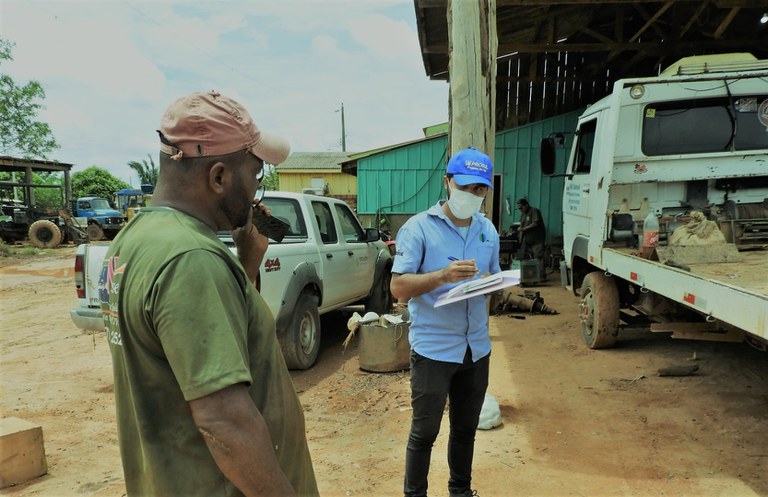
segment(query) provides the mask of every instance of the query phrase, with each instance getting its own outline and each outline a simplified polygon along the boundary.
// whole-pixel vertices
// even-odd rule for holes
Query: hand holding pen
[[[461,260],[453,256],[449,256],[448,259],[451,263],[443,269],[445,283],[454,283],[466,280],[475,277],[479,271],[474,259]]]

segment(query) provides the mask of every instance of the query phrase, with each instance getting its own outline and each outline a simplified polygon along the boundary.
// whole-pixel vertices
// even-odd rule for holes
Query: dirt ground
[[[492,350],[490,392],[500,402],[504,425],[477,435],[473,485],[482,496],[768,496],[768,356],[743,344],[722,344],[671,340],[667,335],[636,331],[622,334],[616,349],[592,352],[583,345],[577,326],[577,299],[560,287],[557,273],[544,285],[534,288],[559,315],[494,316],[491,320]],[[86,333],[74,327],[67,313],[75,303],[72,269],[74,248],[69,247],[31,258],[0,258],[0,416],[21,418],[42,425],[49,473],[28,483],[0,490],[0,496],[124,496],[114,417],[110,359],[104,333]],[[292,374],[306,411],[308,436],[321,492],[323,496],[393,496],[401,494],[404,451],[410,420],[408,372],[369,374],[359,369],[357,338],[345,352],[340,344],[346,336],[346,316],[337,314],[323,318],[323,342],[318,364],[312,370]],[[431,495],[447,495],[446,424],[434,450],[430,477]],[[701,367],[694,377],[658,377],[658,368],[694,363]]]

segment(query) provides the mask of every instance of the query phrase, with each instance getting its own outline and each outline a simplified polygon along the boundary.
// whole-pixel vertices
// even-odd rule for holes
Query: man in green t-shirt
[[[113,361],[119,441],[128,496],[317,496],[318,492],[306,439],[303,411],[277,342],[273,316],[254,285],[269,241],[251,224],[254,207],[264,190],[260,183],[265,161],[275,165],[286,159],[290,147],[283,139],[260,131],[242,105],[216,92],[190,94],[172,103],[162,118],[159,131],[161,143],[160,173],[151,208],[142,209],[111,244],[100,279],[102,308]],[[235,257],[215,234],[222,230],[232,230],[239,256]]]

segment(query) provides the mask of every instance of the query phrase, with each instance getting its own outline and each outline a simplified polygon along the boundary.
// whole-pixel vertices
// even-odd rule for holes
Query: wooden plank
[[[735,7],[730,10],[728,14],[715,31],[714,36],[715,39],[719,39],[738,13],[741,7]]]
[[[715,323],[698,322],[694,323],[676,323],[652,323],[650,327],[650,332],[672,332],[672,338],[710,341],[729,342],[740,342],[744,340],[745,334],[742,330],[733,329],[728,331],[720,331]]]
[[[47,467],[41,426],[15,417],[0,419],[0,476],[0,489],[22,483],[47,473]]]

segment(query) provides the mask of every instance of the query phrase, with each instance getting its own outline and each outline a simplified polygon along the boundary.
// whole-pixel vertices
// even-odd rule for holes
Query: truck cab
[[[748,218],[736,210],[756,210],[746,207],[752,203],[757,210],[768,196],[768,184],[765,163],[768,144],[768,85],[755,73],[768,73],[768,61],[758,61],[746,54],[731,54],[731,57],[705,56],[684,59],[656,77],[620,81],[615,84],[613,93],[588,108],[579,120],[568,167],[563,200],[564,239],[572,242],[564,247],[566,260],[595,258],[600,265],[601,249],[605,244],[634,243],[648,212],[655,212],[669,232],[682,224],[681,217],[693,210],[702,211],[713,220],[729,221]],[[743,235],[744,228],[735,222],[733,233],[726,233],[734,244],[749,242]],[[750,73],[753,77],[738,77]]]
[[[564,283],[582,297],[582,332],[589,347],[599,348],[613,345],[621,320],[629,325],[651,321],[651,331],[671,331],[687,338],[730,340],[750,339],[768,349],[768,296],[764,282],[768,280],[768,258],[764,249],[768,241],[768,83],[768,61],[756,59],[748,53],[686,57],[655,77],[617,80],[611,94],[586,109],[579,119],[566,169],[563,195]],[[722,243],[676,236],[693,229],[699,216],[722,235]],[[553,173],[555,149],[564,143],[563,134],[542,140],[542,172]],[[639,241],[647,218],[660,223],[658,247],[641,247]]]
[[[121,230],[125,223],[122,215],[116,210],[111,207],[107,199],[93,196],[79,197],[75,202],[75,216],[87,219],[87,228],[88,236],[91,241],[97,241],[105,238],[112,239]]]

